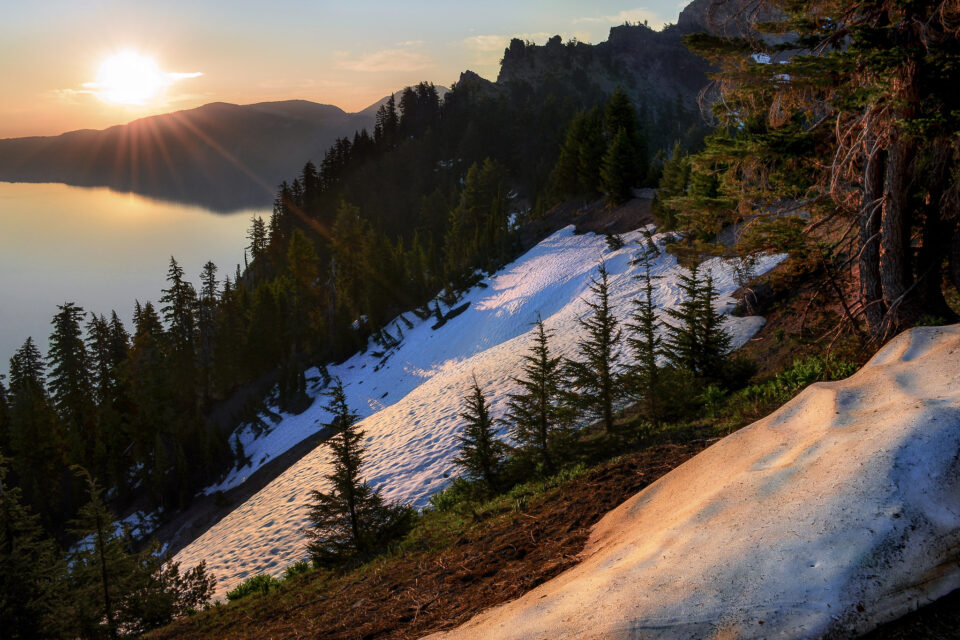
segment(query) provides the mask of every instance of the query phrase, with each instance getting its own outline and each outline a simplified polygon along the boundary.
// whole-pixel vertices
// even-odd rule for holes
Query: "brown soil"
[[[543,218],[525,227],[521,232],[521,244],[524,250],[529,249],[552,233],[570,224],[574,224],[576,233],[619,234],[635,230],[654,221],[651,209],[651,200],[646,198],[635,198],[618,207],[610,207],[602,199],[590,201],[569,201],[555,207],[546,213]]]
[[[703,442],[663,445],[625,456],[531,500],[527,508],[498,515],[467,529],[460,537],[440,550],[411,553],[377,562],[349,575],[332,579],[322,572],[308,574],[282,591],[263,597],[255,596],[178,622],[153,635],[158,638],[247,638],[406,639],[457,626],[483,610],[515,598],[576,564],[593,525],[607,512],[710,444]]]

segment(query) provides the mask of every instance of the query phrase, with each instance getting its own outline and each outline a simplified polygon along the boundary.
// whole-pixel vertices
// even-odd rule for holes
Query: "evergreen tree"
[[[317,490],[311,491],[312,502],[309,509],[311,528],[305,532],[309,540],[308,548],[315,565],[326,566],[341,564],[357,557],[368,555],[401,530],[409,521],[410,514],[407,508],[384,504],[379,492],[362,480],[360,473],[364,453],[362,447],[364,432],[357,427],[359,416],[350,410],[340,378],[335,378],[329,396],[330,400],[325,409],[334,416],[328,426],[338,431],[323,443],[331,449],[333,456],[333,472],[326,477],[332,486],[328,492]]]
[[[184,278],[184,271],[172,256],[167,276],[168,288],[163,290],[161,300],[163,317],[168,326],[165,335],[168,346],[168,364],[174,385],[176,409],[183,416],[191,418],[195,415],[197,402],[199,398],[197,382],[199,378],[197,370],[197,314],[198,302],[195,290],[192,284]]]
[[[960,66],[955,64],[959,8],[955,3],[888,0],[872,3],[845,1],[826,4],[807,1],[776,4],[778,12],[767,12],[745,32],[748,37],[726,38],[701,34],[688,37],[688,45],[718,65],[722,94],[715,111],[721,126],[695,161],[718,172],[722,191],[731,199],[731,209],[758,214],[752,224],[757,238],[771,245],[785,222],[781,202],[796,201],[805,215],[794,214],[792,221],[798,229],[817,229],[837,221],[842,241],[833,254],[849,256],[861,287],[851,313],[862,313],[872,336],[881,341],[929,314],[951,320],[956,314],[945,305],[942,285],[945,279],[960,290],[960,254],[954,250],[960,240],[960,200],[955,185],[960,159],[953,142],[960,127]],[[778,58],[775,65],[752,55],[759,51]],[[764,34],[776,34],[776,46]]]
[[[7,390],[4,384],[5,375],[0,374],[0,455],[4,452],[10,453],[10,415],[9,398]]]
[[[699,377],[709,380],[719,380],[725,356],[730,349],[730,337],[722,327],[722,315],[715,310],[716,294],[711,273],[701,279],[699,265],[694,265],[679,278],[679,287],[685,298],[675,309],[668,309],[667,313],[675,322],[666,324],[665,354],[674,367],[687,370]]]
[[[197,329],[197,362],[199,369],[201,388],[204,398],[208,397],[212,393],[213,383],[214,354],[216,345],[217,313],[217,305],[219,297],[219,284],[216,277],[217,267],[212,261],[208,261],[203,267],[201,274],[201,289],[197,305],[196,321]]]
[[[70,567],[70,605],[61,613],[75,633],[83,637],[119,637],[122,619],[119,610],[120,597],[129,587],[127,582],[134,572],[132,559],[126,548],[124,539],[116,534],[113,517],[103,502],[103,489],[96,484],[91,475],[80,467],[76,467],[78,476],[85,482],[89,502],[81,508],[70,532],[79,541],[68,555],[67,560]]]
[[[623,181],[631,183],[630,186],[636,186],[648,171],[648,152],[645,133],[643,129],[635,106],[622,88],[616,87],[605,108],[603,123],[604,134],[610,148],[623,129],[623,145],[626,149],[618,153],[622,161]]]
[[[619,205],[624,203],[632,197],[632,189],[636,183],[636,151],[629,139],[625,129],[621,128],[614,137],[602,161],[601,172],[601,184],[609,205]]]
[[[184,271],[172,256],[167,276],[168,288],[163,290],[163,295],[160,299],[163,317],[167,324],[167,335],[173,354],[181,354],[186,358],[192,359],[195,355],[196,345],[196,320],[197,298],[193,285],[188,281],[184,279]]]
[[[98,457],[89,463],[110,481],[110,485],[125,494],[127,489],[126,472],[130,459],[123,455],[130,437],[126,429],[125,418],[130,409],[125,387],[121,378],[121,368],[126,355],[125,349],[117,356],[111,324],[105,317],[92,314],[87,326],[87,342],[91,365],[91,385],[96,411],[97,431],[99,435]]]
[[[672,208],[665,205],[665,202],[685,196],[689,182],[691,169],[689,159],[684,153],[678,141],[673,147],[670,156],[664,163],[657,190],[657,194],[652,204],[652,210],[661,228],[668,230],[674,228],[676,221],[676,217]]]
[[[459,453],[453,462],[465,471],[468,476],[481,480],[489,493],[497,487],[497,471],[503,457],[503,447],[496,439],[492,420],[489,411],[489,404],[474,374],[472,378],[473,385],[469,394],[464,401],[464,409],[460,415],[466,423],[463,433],[458,435],[460,446]]]
[[[0,626],[3,630],[3,637],[27,639],[49,637],[53,611],[57,606],[59,584],[57,578],[62,570],[55,543],[45,535],[38,516],[22,503],[21,490],[7,482],[7,460],[0,456]]]
[[[103,443],[96,429],[93,396],[90,381],[90,362],[83,337],[81,323],[85,313],[83,309],[69,302],[58,306],[59,312],[54,316],[48,358],[50,367],[49,378],[49,390],[56,410],[65,429],[69,454],[72,460],[94,465],[95,460],[102,459],[106,453],[94,451]]]
[[[261,216],[253,216],[251,219],[251,227],[247,234],[247,238],[250,243],[248,246],[251,258],[261,271],[266,267],[261,263],[265,259],[268,242],[267,228]]]
[[[653,277],[650,272],[651,266],[649,252],[645,251],[639,261],[645,269],[641,277],[642,287],[640,297],[634,300],[634,311],[631,317],[631,323],[626,326],[630,332],[626,340],[634,360],[627,373],[627,381],[632,395],[638,399],[647,418],[656,425],[660,422],[662,412],[661,405],[662,372],[658,360],[665,355],[659,330],[661,324],[656,314],[656,307],[653,300]]]
[[[79,541],[67,555],[69,595],[57,611],[62,635],[86,637],[117,637],[131,633],[139,633],[164,624],[207,601],[213,593],[214,579],[206,571],[203,563],[183,574],[179,570],[179,563],[173,563],[169,557],[159,553],[159,546],[154,544],[139,552],[134,551],[127,527],[117,528],[112,514],[104,503],[102,489],[84,469],[75,466],[77,474],[86,484],[89,501],[81,508],[72,528],[72,533]]]
[[[586,317],[578,321],[585,334],[576,348],[580,359],[569,361],[566,367],[571,387],[570,400],[574,407],[588,416],[602,421],[605,431],[609,433],[613,431],[613,407],[620,397],[622,390],[622,382],[615,368],[620,355],[619,344],[622,336],[619,324],[610,306],[608,275],[605,264],[601,262],[598,268],[598,278],[593,279],[590,289],[595,299],[586,303],[590,310]]]
[[[62,470],[67,463],[66,440],[62,427],[44,385],[45,371],[42,355],[29,337],[10,360],[10,416],[9,443],[13,471],[23,492],[25,501],[40,515],[49,531],[57,531],[64,520]]]
[[[556,462],[552,453],[554,434],[568,423],[568,413],[561,403],[562,357],[551,355],[548,342],[553,333],[546,330],[542,320],[538,317],[533,344],[528,354],[524,355],[522,369],[523,377],[513,379],[522,391],[509,395],[508,408],[504,421],[511,429],[511,437],[520,445],[535,451],[540,458],[546,472],[551,473],[556,470]]]

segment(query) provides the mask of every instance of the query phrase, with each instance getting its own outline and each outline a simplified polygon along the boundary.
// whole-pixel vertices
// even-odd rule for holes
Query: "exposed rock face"
[[[960,325],[940,328],[916,328],[895,338],[855,375],[844,381],[814,384],[774,414],[718,442],[625,502],[597,524],[579,565],[512,602],[485,612],[453,632],[431,636],[436,640],[474,639],[645,638],[852,638],[960,587]]]
[[[690,52],[681,41],[687,31],[673,24],[658,32],[644,25],[624,25],[611,28],[608,41],[593,45],[577,42],[564,43],[556,35],[543,46],[529,45],[515,38],[505,52],[497,84],[505,86],[520,83],[535,84],[558,81],[571,84],[578,89],[599,91],[609,94],[617,85],[622,86],[635,101],[648,103],[669,103],[678,99],[690,104],[706,83],[707,63]]]

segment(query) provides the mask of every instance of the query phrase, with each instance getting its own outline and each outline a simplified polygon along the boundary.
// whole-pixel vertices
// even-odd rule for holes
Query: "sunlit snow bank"
[[[468,310],[434,331],[435,319],[421,320],[410,312],[389,327],[390,335],[401,343],[387,352],[375,346],[328,371],[343,380],[350,404],[365,418],[360,425],[366,432],[367,456],[363,474],[390,499],[425,505],[430,495],[447,485],[455,470],[452,464],[462,423],[458,415],[473,371],[490,398],[495,417],[504,413],[507,394],[517,390],[510,377],[517,374],[519,360],[530,346],[531,326],[539,313],[548,329],[556,332],[552,345],[559,353],[571,353],[579,334],[576,319],[587,311],[583,301],[601,258],[610,272],[611,300],[621,319],[631,312],[630,300],[638,295],[640,268],[632,265],[632,259],[646,242],[641,231],[624,235],[625,247],[611,252],[603,236],[574,234],[570,226],[549,237],[506,268],[466,294],[457,304],[470,303]],[[326,447],[311,452],[177,555],[176,559],[188,567],[204,559],[217,578],[219,596],[243,579],[262,571],[278,575],[291,563],[304,558],[307,492],[325,486],[324,475],[330,472]],[[246,454],[258,464],[280,453],[317,430],[329,417],[319,399],[311,409],[297,416],[287,415],[265,436],[243,441]],[[661,253],[654,262],[656,304],[662,308],[674,307],[683,299],[677,285],[681,271],[674,257]],[[723,312],[734,306],[729,294],[737,288],[733,267],[715,258],[704,265],[713,272]],[[738,347],[762,325],[762,318],[729,318],[725,321]],[[213,490],[237,486],[255,469],[250,466],[236,471]],[[756,274],[770,269],[783,257],[767,255],[758,262]],[[307,377],[319,379],[319,371],[312,370]],[[662,246],[663,237],[655,236],[653,240]],[[312,394],[323,391],[315,383]]]
[[[594,529],[582,563],[517,600],[486,612],[451,633],[432,636],[435,640],[573,638],[793,638],[852,637],[960,587],[960,324],[947,328],[917,328],[893,340],[859,372],[845,381],[816,384],[772,415],[720,441],[609,513]]]

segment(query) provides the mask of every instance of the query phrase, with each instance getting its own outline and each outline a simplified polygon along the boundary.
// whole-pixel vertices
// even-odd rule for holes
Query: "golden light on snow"
[[[100,64],[95,82],[84,83],[84,87],[90,90],[98,97],[108,104],[142,106],[157,101],[169,86],[182,79],[197,77],[202,73],[173,73],[163,71],[154,59],[134,51],[124,51],[111,55]]]

